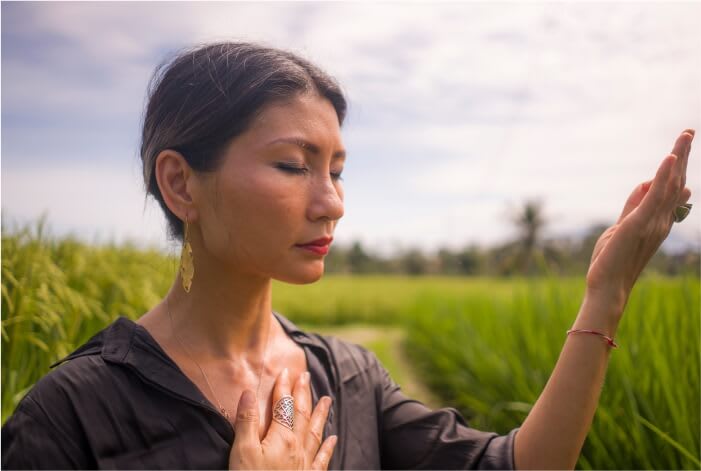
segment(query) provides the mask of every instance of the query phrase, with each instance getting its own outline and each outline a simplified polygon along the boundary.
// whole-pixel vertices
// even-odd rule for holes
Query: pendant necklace
[[[212,395],[218,404],[221,413],[228,421],[230,418],[229,412],[223,407],[216,394],[203,369],[190,353],[186,346],[177,334],[175,330],[171,312],[170,311],[168,299],[166,297],[166,302],[171,328],[173,335],[187,355],[197,367],[201,373]],[[267,353],[270,330],[270,326],[266,335],[266,341],[263,359],[260,369],[258,381],[258,385],[256,391],[256,398],[258,396]]]

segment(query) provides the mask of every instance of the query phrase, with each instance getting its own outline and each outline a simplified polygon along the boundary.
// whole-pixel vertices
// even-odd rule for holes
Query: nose
[[[307,210],[308,217],[312,222],[321,219],[328,219],[334,221],[339,219],[344,215],[343,190],[339,184],[334,183],[330,177],[316,179],[313,185],[310,198],[311,200]]]

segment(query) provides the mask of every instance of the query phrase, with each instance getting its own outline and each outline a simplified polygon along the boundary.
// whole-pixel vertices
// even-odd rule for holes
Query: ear
[[[155,176],[162,196],[165,203],[170,210],[172,212],[183,221],[187,218],[191,223],[198,219],[197,209],[194,203],[193,192],[196,178],[194,172],[183,156],[179,152],[169,149],[160,152],[156,158],[155,169]]]

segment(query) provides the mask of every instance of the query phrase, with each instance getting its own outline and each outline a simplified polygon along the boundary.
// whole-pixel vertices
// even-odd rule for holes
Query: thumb
[[[236,441],[240,444],[244,442],[253,443],[260,443],[259,434],[259,416],[258,405],[255,393],[247,388],[241,395],[238,405],[235,426]]]

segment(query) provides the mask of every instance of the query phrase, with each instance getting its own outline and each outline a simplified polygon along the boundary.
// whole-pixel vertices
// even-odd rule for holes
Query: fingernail
[[[255,402],[255,393],[254,393],[250,390],[246,389],[242,394],[240,401],[242,407],[246,408],[250,408],[254,406]]]
[[[307,370],[303,375],[303,380],[305,384],[308,384],[310,381],[310,374]]]
[[[325,404],[324,404],[326,408],[330,408],[331,404],[332,406],[332,401],[331,397],[327,396],[324,396],[324,400]]]
[[[335,446],[337,442],[338,438],[337,435],[333,435],[330,437],[331,445],[331,446]]]

